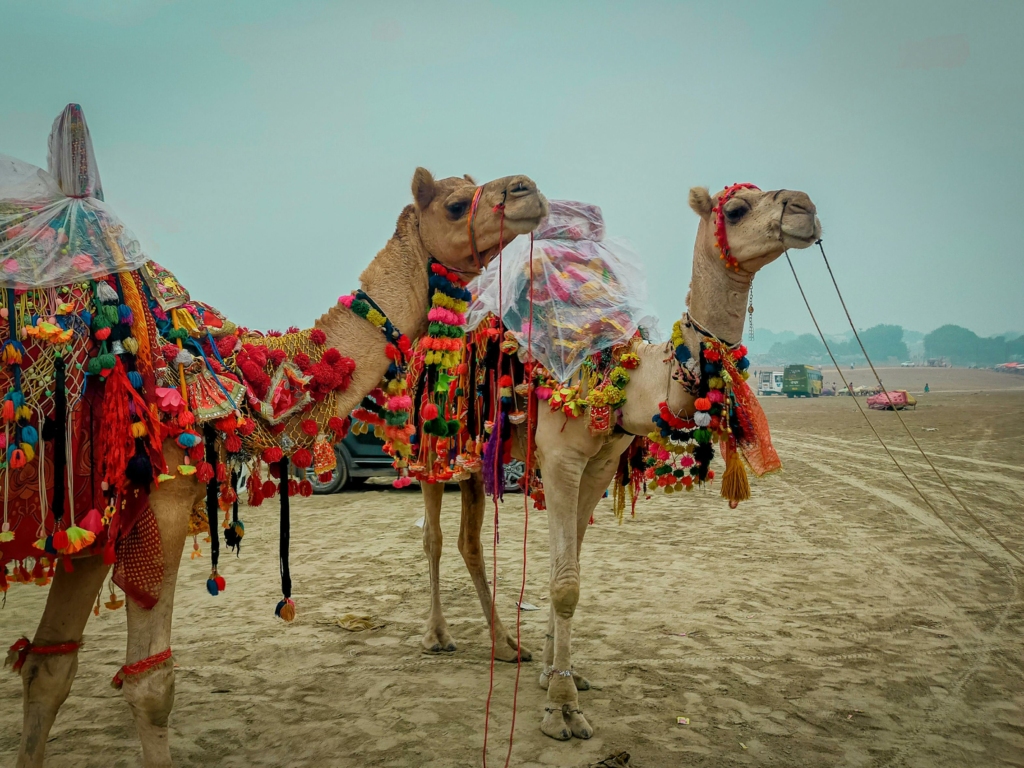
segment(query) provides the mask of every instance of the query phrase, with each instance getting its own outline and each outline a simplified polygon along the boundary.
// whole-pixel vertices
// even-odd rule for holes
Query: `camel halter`
[[[750,183],[738,183],[726,188],[720,196],[713,209],[715,217],[715,241],[719,251],[720,257],[725,263],[726,267],[736,272],[740,271],[739,263],[732,254],[728,242],[725,218],[724,206],[737,192],[743,189],[751,189],[760,191],[758,187]]]
[[[470,207],[469,215],[467,221],[467,231],[472,254],[476,263],[477,269],[481,272],[486,265],[484,264],[476,243],[474,224],[477,211],[479,206],[479,202],[484,188],[480,186],[475,190]],[[503,245],[503,226],[505,214],[505,193],[503,193],[503,201],[492,208],[493,212],[500,213],[501,217],[499,235],[499,250]]]

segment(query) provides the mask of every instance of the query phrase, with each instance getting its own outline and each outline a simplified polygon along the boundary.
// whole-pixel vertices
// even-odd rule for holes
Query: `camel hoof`
[[[581,675],[574,672],[572,676],[575,684],[578,691],[586,691],[591,689],[591,684],[589,680]]]
[[[544,734],[554,739],[561,741],[568,741],[572,736],[572,732],[565,720],[564,713],[561,709],[554,711],[547,711],[541,725],[541,729]]]
[[[532,655],[530,651],[524,647],[520,646],[517,648],[515,642],[509,637],[504,641],[497,641],[495,647],[495,659],[504,662],[514,663],[520,660],[524,662],[528,662],[532,660]]]
[[[541,671],[539,678],[539,684],[542,689],[547,690],[549,687],[550,682],[550,678],[546,671]]]
[[[583,715],[581,711],[578,710],[567,713],[568,724],[573,735],[581,739],[590,739],[593,735],[594,731],[592,727]]]
[[[454,653],[457,649],[457,645],[447,632],[438,633],[434,631],[429,631],[424,638],[422,645],[426,652],[433,653]]]

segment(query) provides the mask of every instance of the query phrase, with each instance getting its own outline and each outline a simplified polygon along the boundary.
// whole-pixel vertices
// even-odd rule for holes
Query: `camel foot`
[[[574,737],[582,739],[589,739],[593,736],[594,730],[584,716],[581,710],[570,708],[565,715],[569,727]]]
[[[495,659],[506,662],[515,663],[521,659],[524,663],[532,660],[532,653],[523,646],[517,646],[515,640],[508,636],[503,639],[497,639],[495,643]]]
[[[586,691],[591,689],[591,684],[588,679],[573,670],[572,675],[577,691]],[[546,667],[541,673],[539,679],[540,688],[547,690],[550,683],[550,667]]]
[[[546,735],[554,739],[561,741],[567,741],[573,736],[572,731],[566,719],[563,711],[563,707],[545,707],[545,715],[541,727],[542,732]]]
[[[433,653],[454,653],[458,647],[448,632],[446,628],[428,630],[423,639],[422,644],[426,652]]]

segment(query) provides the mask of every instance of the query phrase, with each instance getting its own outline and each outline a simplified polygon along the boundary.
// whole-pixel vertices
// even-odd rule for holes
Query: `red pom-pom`
[[[333,477],[333,471],[328,471],[318,475],[318,480],[322,483],[326,483],[330,482]]]
[[[279,366],[287,359],[287,353],[282,349],[274,349],[269,352],[269,358],[274,367]]]
[[[326,343],[326,336],[325,332],[320,329],[313,329],[310,333],[310,340],[315,344],[321,345]]]
[[[319,426],[315,420],[311,419],[306,419],[301,422],[301,428],[304,433],[310,436],[316,436],[319,432]]]
[[[308,371],[312,364],[311,358],[305,352],[297,352],[292,359],[296,366],[304,373]]]
[[[328,422],[328,428],[337,434],[341,434],[347,431],[346,420],[334,415]]]
[[[218,574],[214,579],[218,589],[218,591],[222,591],[225,589],[226,583],[224,578]]]
[[[714,470],[708,470],[707,474],[707,478],[709,481],[714,479],[715,475],[715,474]]]
[[[277,487],[276,484],[269,480],[266,480],[262,485],[262,494],[263,498],[273,498],[277,491]]]
[[[216,477],[218,482],[222,483],[227,481],[227,470],[226,465],[222,463],[218,463],[216,466]]]
[[[237,430],[243,437],[251,435],[256,427],[255,421],[250,418],[246,418],[241,425],[238,426]]]
[[[512,377],[508,375],[502,375],[499,380],[499,387],[511,387],[513,383],[512,381]]]
[[[179,426],[186,427],[193,425],[195,422],[195,417],[192,412],[185,410],[177,415],[177,421]]]
[[[321,362],[331,366],[336,365],[342,358],[340,353],[336,348],[333,347],[326,349],[321,359]]]
[[[237,435],[231,434],[225,440],[225,448],[230,453],[237,453],[241,451],[242,447],[242,439]]]
[[[210,463],[205,461],[202,461],[197,465],[196,476],[197,481],[201,483],[207,483],[214,478],[214,469]]]
[[[297,468],[304,469],[312,465],[312,455],[310,451],[304,448],[300,448],[293,453],[292,462]]]
[[[262,459],[266,462],[272,464],[280,461],[283,457],[283,452],[280,447],[273,446],[266,449],[262,452]]]
[[[276,479],[279,479],[281,475],[280,472],[280,465],[276,462],[269,465],[269,472],[270,476]]]
[[[398,345],[403,353],[407,354],[411,351],[412,345],[410,340],[407,336],[403,334],[398,341]]]
[[[187,453],[192,462],[197,464],[205,459],[205,445],[201,442],[188,449]]]
[[[294,325],[288,327],[286,333],[290,334],[297,333],[300,331],[299,327]]]
[[[429,403],[424,404],[421,410],[421,415],[424,420],[429,421],[437,418],[439,414],[438,408],[435,404],[427,402]]]
[[[279,435],[285,432],[287,428],[287,422],[281,422],[274,425],[269,428],[270,433],[274,435]]]
[[[299,484],[297,480],[291,479],[288,483],[288,490],[289,496],[294,496],[298,495],[298,488]]]
[[[175,344],[166,344],[160,347],[160,355],[169,363],[173,362],[180,350]]]
[[[68,546],[69,542],[68,536],[65,530],[58,530],[53,534],[52,541],[53,547],[59,552],[64,550]]]
[[[103,341],[109,338],[111,334],[111,329],[108,327],[98,328],[94,333],[94,337],[98,340]]]
[[[311,482],[307,480],[302,480],[299,485],[299,494],[303,497],[308,497],[312,496],[313,492],[313,488]]]

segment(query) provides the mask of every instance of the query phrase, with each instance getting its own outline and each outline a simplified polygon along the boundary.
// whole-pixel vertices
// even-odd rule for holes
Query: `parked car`
[[[309,478],[315,494],[333,494],[343,490],[358,489],[371,477],[385,477],[393,479],[396,473],[392,465],[392,458],[383,451],[384,442],[371,432],[359,435],[350,432],[343,440],[335,444],[337,467],[328,481],[322,482],[310,471]],[[523,462],[513,461],[505,465],[505,492],[516,492],[521,490],[518,483],[525,470]]]

